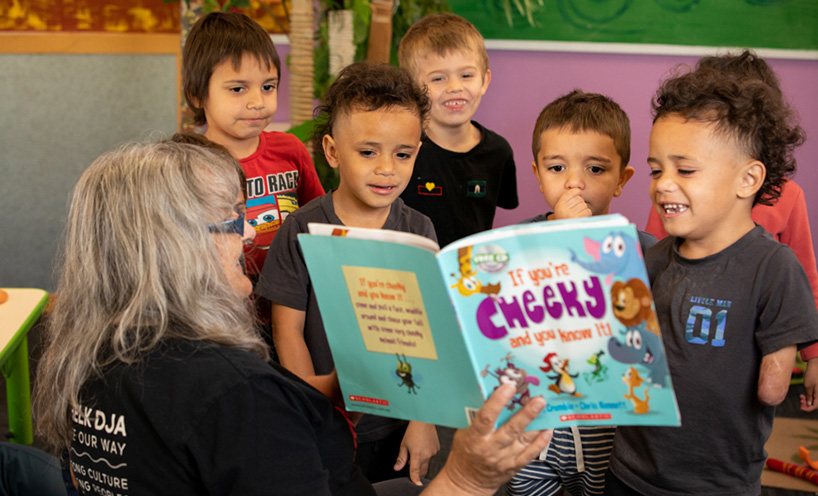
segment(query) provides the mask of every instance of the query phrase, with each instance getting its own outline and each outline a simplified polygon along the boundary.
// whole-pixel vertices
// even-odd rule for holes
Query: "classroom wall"
[[[630,163],[637,171],[626,187],[622,196],[612,202],[611,211],[622,213],[642,229],[646,224],[650,207],[648,169],[646,161],[651,123],[650,98],[671,68],[680,63],[693,64],[699,57],[648,55],[490,50],[491,84],[474,119],[505,137],[513,147],[517,166],[520,207],[510,211],[498,209],[495,226],[507,225],[548,210],[531,171],[532,154],[531,145],[533,126],[540,111],[548,102],[576,88],[606,94],[619,103],[630,117],[632,130],[632,151]],[[818,246],[818,62],[814,60],[768,60],[779,75],[784,93],[800,114],[800,121],[807,134],[807,142],[797,151],[798,169],[794,178],[805,191],[814,246]]]
[[[629,116],[632,129],[632,149],[630,165],[637,170],[621,196],[611,203],[611,212],[622,213],[640,228],[645,227],[651,206],[648,194],[649,172],[646,161],[651,124],[650,101],[659,84],[674,66],[681,64],[694,64],[698,56],[616,54],[490,49],[489,55],[492,78],[490,86],[475,116],[475,120],[504,136],[512,146],[515,155],[520,206],[513,210],[498,209],[494,227],[513,224],[548,210],[531,170],[532,155],[531,144],[533,127],[539,113],[548,102],[576,88],[606,94],[619,103]],[[783,91],[800,115],[800,122],[807,134],[807,142],[797,150],[798,168],[795,179],[805,191],[814,247],[818,245],[818,60],[770,59],[769,62],[779,75]],[[289,119],[286,103],[287,82],[285,69],[276,121],[285,122]],[[278,46],[284,61],[289,47],[279,42]]]
[[[100,153],[128,139],[144,139],[157,131],[166,137],[176,129],[175,58],[169,55],[36,55],[0,54],[4,70],[0,80],[0,223],[0,286],[29,286],[55,289],[52,274],[58,242],[63,228],[69,194],[80,173]],[[495,226],[509,225],[547,210],[531,172],[531,131],[539,111],[549,101],[577,87],[589,91],[605,93],[617,100],[631,118],[633,136],[631,165],[638,170],[621,197],[612,203],[612,211],[622,213],[643,228],[651,205],[647,194],[649,179],[645,160],[650,126],[649,99],[668,69],[680,62],[694,62],[697,57],[552,52],[490,49],[492,82],[475,119],[507,138],[515,151],[521,207],[511,211],[498,209]],[[783,89],[798,110],[809,140],[798,152],[799,170],[795,177],[806,193],[814,244],[818,246],[818,172],[813,164],[818,153],[818,60],[770,60],[781,78]],[[284,129],[289,120],[288,99],[288,71],[284,68],[276,122]],[[278,35],[274,36],[284,61],[290,49]]]
[[[94,54],[0,54],[0,166],[0,287],[34,287],[55,290],[54,268],[58,266],[57,249],[63,232],[70,192],[80,175],[97,156],[125,141],[170,136],[176,129],[176,61],[174,55]]]

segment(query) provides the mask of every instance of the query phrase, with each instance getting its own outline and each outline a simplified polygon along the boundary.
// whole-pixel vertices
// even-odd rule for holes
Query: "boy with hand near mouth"
[[[412,177],[402,197],[406,204],[431,217],[441,247],[467,235],[491,229],[497,205],[508,210],[518,206],[515,166],[512,149],[505,139],[471,120],[491,80],[487,54],[482,36],[470,22],[454,14],[435,14],[425,17],[411,26],[401,41],[398,52],[399,63],[421,86],[425,86],[432,105],[429,119],[424,128],[425,134]]]
[[[308,232],[308,223],[315,222],[357,227],[389,229],[414,233],[436,240],[432,224],[426,216],[406,206],[399,197],[409,181],[421,142],[422,124],[428,112],[429,101],[422,89],[403,71],[387,64],[355,63],[343,69],[328,90],[319,109],[327,121],[314,134],[321,141],[328,163],[339,170],[340,180],[338,188],[290,215],[275,238],[259,284],[259,293],[273,302],[273,337],[282,365],[326,394],[337,379],[323,324],[297,237],[299,233]],[[356,463],[372,483],[407,474],[417,486],[428,469],[428,461],[440,448],[435,426],[418,422],[408,422],[365,414],[356,426],[357,442]]]
[[[630,128],[628,116],[616,102],[603,95],[574,90],[548,104],[539,115],[533,132],[532,147],[534,158],[532,169],[546,202],[552,211],[526,220],[521,223],[580,218],[608,214],[612,199],[621,195],[625,185],[634,173],[633,167],[628,166],[630,155]],[[548,448],[510,480],[506,487],[510,496],[547,496],[565,493],[587,495],[602,495],[616,428],[605,426],[555,428],[552,442]],[[643,253],[657,241],[652,235],[639,231],[640,246]]]

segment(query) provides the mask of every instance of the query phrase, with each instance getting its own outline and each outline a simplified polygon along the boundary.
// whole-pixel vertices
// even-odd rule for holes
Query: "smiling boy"
[[[431,217],[441,246],[468,235],[491,228],[497,206],[508,209],[516,208],[518,204],[515,166],[512,149],[505,139],[472,120],[491,79],[487,54],[482,36],[470,22],[454,14],[434,14],[423,18],[411,26],[401,41],[398,52],[399,63],[420,85],[424,86],[431,101],[430,117],[424,128],[425,134],[412,177],[402,197],[406,204]]]
[[[182,72],[185,96],[194,114],[194,125],[207,125],[205,137],[225,147],[240,163],[247,177],[247,221],[256,231],[255,243],[245,246],[247,272],[255,281],[263,266],[269,245],[284,219],[292,211],[324,193],[310,156],[304,145],[291,134],[264,131],[273,118],[277,109],[277,92],[280,82],[280,60],[269,34],[257,23],[243,14],[212,12],[201,19],[194,25],[185,41]],[[261,316],[269,320],[269,309],[259,311]]]
[[[793,114],[781,94],[760,80],[735,77],[713,65],[699,63],[693,71],[679,73],[662,84],[653,102],[654,123],[650,137],[648,163],[651,169],[650,197],[669,235],[647,251],[645,259],[682,422],[681,428],[620,426],[617,431],[607,482],[607,494],[677,495],[759,495],[760,479],[766,456],[764,444],[770,435],[775,407],[786,397],[797,347],[818,339],[818,317],[807,277],[791,249],[779,243],[751,218],[753,204],[773,201],[780,193],[781,184],[795,171],[794,149],[803,142],[803,131],[793,121]],[[746,57],[751,65],[765,63],[748,52],[723,58]]]
[[[422,123],[428,112],[428,99],[422,89],[403,71],[387,64],[356,63],[343,69],[328,90],[319,109],[326,121],[314,134],[320,140],[328,163],[339,170],[340,180],[338,188],[290,215],[274,240],[258,288],[261,294],[273,302],[273,337],[282,365],[324,392],[335,381],[334,364],[308,272],[296,236],[308,231],[308,224],[314,222],[405,231],[436,239],[433,226],[426,216],[406,206],[399,197],[409,180],[421,141]],[[358,443],[356,463],[372,483],[406,474],[417,484],[426,473],[429,460],[440,448],[435,425],[402,421],[365,414],[356,427]]]

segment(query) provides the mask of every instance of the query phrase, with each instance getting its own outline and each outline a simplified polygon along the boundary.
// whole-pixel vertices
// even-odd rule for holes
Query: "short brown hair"
[[[615,148],[621,159],[621,168],[626,168],[630,158],[630,146],[631,140],[629,119],[627,115],[618,104],[608,97],[597,93],[586,93],[579,89],[575,90],[549,103],[541,112],[536,122],[533,134],[532,147],[535,162],[538,162],[542,134],[547,130],[553,128],[565,128],[573,132],[586,131],[594,131],[612,138]]]
[[[426,15],[410,27],[400,42],[398,50],[398,58],[400,67],[404,68],[415,78],[417,74],[417,63],[418,59],[432,53],[436,54],[442,57],[454,51],[474,51],[480,59],[483,73],[487,72],[489,61],[483,37],[475,27],[467,20],[457,15],[450,13]]]
[[[234,68],[238,69],[245,54],[255,55],[260,64],[265,63],[268,70],[274,67],[280,79],[280,60],[269,34],[257,23],[242,13],[211,12],[196,23],[191,29],[184,46],[183,52],[182,73],[184,94],[188,104],[194,113],[194,124],[201,125],[206,124],[206,117],[202,107],[208,98],[209,82],[215,67],[227,59],[231,60]]]
[[[359,62],[350,65],[341,70],[336,79],[328,89],[322,100],[322,105],[315,110],[320,119],[313,137],[320,143],[324,135],[333,135],[333,127],[339,115],[356,110],[373,111],[383,108],[405,108],[417,114],[422,127],[430,108],[430,102],[426,93],[410,76],[407,71],[385,63]]]
[[[677,66],[674,75],[662,83],[652,103],[654,121],[672,114],[688,119],[714,124],[715,132],[732,139],[740,149],[750,157],[763,163],[766,169],[765,180],[754,199],[754,204],[771,205],[780,195],[782,183],[796,170],[794,150],[803,143],[805,136],[803,129],[797,125],[794,112],[785,100],[779,87],[777,78],[767,62],[746,49],[743,53],[701,58],[693,71],[685,66]]]

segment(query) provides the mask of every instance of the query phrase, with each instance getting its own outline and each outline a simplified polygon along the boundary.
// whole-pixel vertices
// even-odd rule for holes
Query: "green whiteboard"
[[[447,0],[452,11],[470,20],[487,39],[683,45],[721,47],[725,46],[799,50],[818,50],[818,0]],[[507,17],[510,13],[513,26],[509,26]]]

